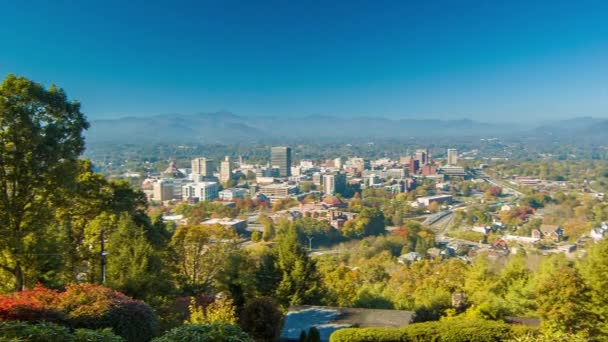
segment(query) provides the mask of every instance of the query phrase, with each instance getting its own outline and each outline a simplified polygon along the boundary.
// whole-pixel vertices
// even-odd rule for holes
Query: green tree
[[[272,298],[266,297],[260,297],[248,302],[240,316],[240,324],[245,331],[257,341],[267,342],[274,341],[279,335],[282,324],[283,314],[279,309],[277,304]]]
[[[309,258],[306,252],[299,243],[297,233],[295,228],[292,224],[289,228],[282,232],[277,246],[278,256],[277,263],[282,273],[282,277],[277,290],[277,295],[283,303],[291,305],[308,304],[313,304],[318,302],[320,278],[314,261]]]
[[[238,310],[242,309],[247,299],[253,297],[255,281],[255,277],[253,273],[255,269],[253,262],[247,253],[240,250],[236,250],[229,254],[222,269],[218,273],[216,280],[218,290],[229,292],[234,304]]]
[[[378,208],[366,208],[368,207],[362,209],[358,216],[353,220],[347,221],[347,222],[341,231],[346,237],[355,238],[360,238],[371,235],[379,235],[385,233],[385,229],[384,214]]]
[[[591,307],[593,312],[597,318],[597,328],[606,336],[608,336],[608,307],[605,306],[608,301],[608,294],[606,289],[608,289],[608,240],[604,239],[599,243],[589,248],[586,256],[580,264],[579,269],[582,276],[589,288],[589,293],[591,297]]]
[[[544,261],[539,272],[535,291],[538,314],[542,320],[542,328],[548,331],[557,331],[567,333],[577,333],[581,331],[589,331],[596,322],[596,316],[588,309],[591,300],[588,288],[574,266],[562,255],[555,255]]]
[[[128,214],[122,214],[119,219],[117,228],[108,238],[108,247],[107,285],[135,298],[142,299],[149,299],[153,294],[166,293],[171,288],[170,277],[163,267],[162,259],[160,255],[146,238],[143,228],[137,225]]]
[[[84,140],[81,132],[89,127],[84,115],[80,111],[80,103],[68,100],[63,90],[53,86],[47,89],[25,78],[9,75],[0,86],[0,219],[3,223],[0,229],[0,269],[11,275],[15,291],[21,291],[27,285],[33,285],[39,275],[31,271],[36,269],[37,254],[45,248],[39,248],[48,238],[53,236],[52,227],[49,223],[52,221],[55,190],[66,186],[76,181],[74,172],[77,159],[84,149]]]

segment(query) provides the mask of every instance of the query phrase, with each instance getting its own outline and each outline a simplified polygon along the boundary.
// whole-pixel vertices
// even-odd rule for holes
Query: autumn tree
[[[608,294],[606,290],[608,287],[608,240],[605,239],[588,249],[587,255],[583,260],[579,266],[581,275],[589,288],[589,292],[592,311],[597,319],[597,327],[604,336],[608,336],[608,309],[605,304],[608,303]]]
[[[221,272],[229,255],[238,248],[236,238],[236,234],[220,225],[211,226],[195,225],[187,225],[178,227],[172,238],[171,247],[175,250],[177,261],[177,280],[182,290],[187,294],[196,295],[210,289],[219,272]]]
[[[83,131],[89,127],[77,101],[70,101],[63,90],[54,86],[47,89],[41,85],[25,78],[9,75],[0,86],[0,220],[4,223],[0,227],[0,246],[2,257],[0,257],[0,269],[11,275],[14,289],[20,291],[27,285],[33,285],[38,275],[31,271],[37,267],[33,262],[38,259],[34,256],[41,251],[40,246],[54,234],[53,227],[48,224],[52,220],[54,196],[56,189],[64,187],[75,181],[74,169],[76,161],[84,149]]]
[[[542,328],[549,331],[558,331],[568,333],[576,333],[582,331],[588,331],[597,323],[595,315],[590,309],[590,292],[576,268],[562,255],[555,255],[544,261],[539,272],[535,290],[538,313],[542,320]]]

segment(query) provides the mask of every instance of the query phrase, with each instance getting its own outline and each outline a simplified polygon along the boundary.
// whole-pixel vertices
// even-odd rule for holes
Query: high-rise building
[[[327,195],[334,195],[338,193],[343,194],[346,186],[346,175],[341,173],[337,173],[335,174],[331,174],[323,175],[323,182],[322,184],[323,188],[323,192]]]
[[[457,165],[458,161],[458,153],[456,149],[448,149],[447,152],[447,164],[450,165]]]
[[[287,147],[280,146],[278,147],[271,147],[271,166],[279,169],[279,177],[287,177],[291,176],[291,148]]]
[[[430,162],[429,153],[428,149],[417,149],[415,155],[415,159],[419,161],[419,165],[422,166],[427,164]]]
[[[199,175],[205,177],[213,177],[214,168],[214,164],[212,160],[205,158],[196,158],[191,161],[192,169],[192,174],[195,175]]]
[[[334,159],[334,168],[337,170],[341,170],[343,166],[342,158],[340,157]]]
[[[230,159],[227,155],[224,160],[220,163],[220,176],[219,178],[221,183],[229,182],[227,181],[231,180],[232,173]]]

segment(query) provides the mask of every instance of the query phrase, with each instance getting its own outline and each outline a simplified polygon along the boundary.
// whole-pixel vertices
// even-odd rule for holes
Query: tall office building
[[[346,175],[341,173],[323,175],[323,184],[322,182],[323,192],[327,195],[334,195],[338,193],[343,194],[345,190],[346,186]]]
[[[279,169],[279,177],[287,177],[291,176],[291,148],[287,147],[281,147],[271,147],[271,166]]]
[[[199,175],[205,177],[213,177],[214,168],[214,164],[212,160],[205,158],[196,158],[191,161],[192,170],[192,174],[195,175]]]
[[[450,165],[457,165],[458,161],[458,153],[456,149],[448,149],[447,152],[447,164]]]
[[[220,167],[220,182],[224,183],[230,180],[231,178],[232,173],[230,159],[227,155],[224,160],[221,162]]]

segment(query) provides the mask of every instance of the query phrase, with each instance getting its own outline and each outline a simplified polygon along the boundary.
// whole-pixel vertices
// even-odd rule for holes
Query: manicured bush
[[[431,322],[427,322],[409,325],[403,329],[406,333],[410,341],[436,341],[465,342],[478,342],[503,341],[511,338],[511,330],[509,325],[503,322],[475,319],[461,319],[455,318],[442,321]]]
[[[32,323],[13,321],[4,321],[0,323],[0,341],[19,341],[42,342],[123,342],[124,339],[114,334],[108,329],[97,331],[85,329],[78,329],[74,331],[67,327],[53,323],[40,322],[36,323]]]
[[[348,328],[335,331],[330,337],[330,342],[405,342],[409,341],[407,335],[403,329],[393,328]]]
[[[217,323],[218,324],[198,325],[185,325],[181,327],[175,328],[166,333],[161,337],[153,339],[152,342],[176,342],[180,341],[199,342],[253,342],[254,340],[241,330],[238,326],[234,325]]]
[[[509,340],[514,335],[509,325],[501,322],[495,321],[463,319],[450,319],[442,321],[436,321],[420,323],[415,323],[402,328],[366,328],[362,329],[352,328],[338,330],[331,335],[330,342],[370,342],[374,341],[387,342],[424,342],[428,341],[443,342],[485,342]]]

